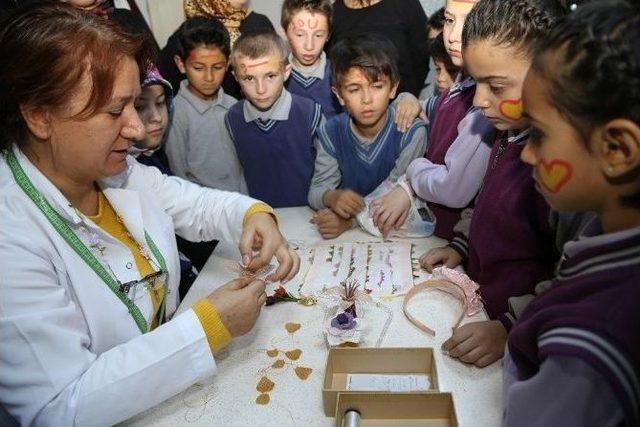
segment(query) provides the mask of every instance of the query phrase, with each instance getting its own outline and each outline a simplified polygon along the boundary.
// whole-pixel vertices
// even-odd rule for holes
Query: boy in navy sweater
[[[287,49],[283,40],[273,32],[254,32],[243,35],[237,40],[231,55],[231,64],[234,75],[239,84],[246,99],[238,102],[226,114],[225,123],[243,169],[250,196],[261,200],[274,207],[282,207],[306,205],[309,186],[313,172],[315,154],[313,136],[322,119],[321,106],[310,99],[293,94],[284,89],[284,82],[292,71],[287,59]]]
[[[347,111],[334,117],[319,128],[315,144],[317,151],[314,174],[309,193],[309,204],[320,211],[312,218],[324,238],[334,238],[350,227],[353,218],[364,206],[363,197],[370,193],[385,180],[396,180],[404,173],[409,163],[424,152],[426,141],[426,125],[420,120],[416,119],[405,132],[397,131],[393,119],[393,110],[388,103],[395,95],[400,80],[395,50],[390,42],[377,36],[367,35],[346,38],[338,42],[331,51],[333,74],[333,91]]]
[[[323,49],[329,37],[332,13],[332,8],[330,0],[285,0],[282,7],[281,24],[291,48],[289,59],[292,66],[291,76],[286,82],[285,87],[291,92],[312,99],[321,105],[325,117],[329,119],[342,111],[341,107],[331,89],[331,66]]]

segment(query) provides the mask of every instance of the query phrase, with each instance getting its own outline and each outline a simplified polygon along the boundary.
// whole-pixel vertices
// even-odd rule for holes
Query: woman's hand
[[[265,282],[251,277],[244,277],[236,279],[221,286],[214,291],[207,297],[220,317],[224,325],[233,337],[244,335],[252,329],[262,308],[266,301]]]
[[[242,264],[250,270],[255,271],[268,263],[275,256],[278,261],[279,265],[276,271],[268,276],[266,280],[275,282],[278,281],[284,283],[293,278],[298,273],[300,261],[295,251],[289,248],[288,244],[280,232],[272,215],[268,213],[259,212],[250,216],[244,225],[240,241],[239,247],[242,258]],[[255,257],[253,253],[254,249],[260,252]]]

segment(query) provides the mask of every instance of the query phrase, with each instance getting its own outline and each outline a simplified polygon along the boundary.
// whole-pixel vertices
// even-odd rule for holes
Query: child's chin
[[[148,139],[144,141],[136,144],[136,148],[143,150],[150,151],[152,151],[158,148],[159,146],[160,141],[159,140],[157,141]]]
[[[374,114],[366,115],[360,114],[356,117],[356,121],[361,125],[367,126],[369,125],[373,125],[379,122],[383,116],[385,114]]]
[[[500,120],[491,120],[495,128],[500,131],[506,131],[516,129],[518,128],[512,123],[507,122]]]

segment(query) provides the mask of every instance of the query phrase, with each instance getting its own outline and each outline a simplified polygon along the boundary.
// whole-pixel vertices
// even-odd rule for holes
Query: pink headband
[[[484,307],[480,296],[477,292],[479,285],[463,273],[457,271],[443,266],[434,269],[432,275],[432,279],[423,282],[415,286],[405,295],[403,303],[403,312],[409,321],[423,331],[430,335],[435,336],[435,331],[429,328],[410,314],[408,310],[408,303],[414,296],[423,290],[434,288],[450,294],[460,301],[463,306],[463,310],[453,328],[456,328],[461,322],[465,315],[471,316],[479,312]]]

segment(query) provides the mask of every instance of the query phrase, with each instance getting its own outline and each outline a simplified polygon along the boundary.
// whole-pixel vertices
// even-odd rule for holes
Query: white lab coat
[[[17,184],[3,156],[0,166],[0,403],[23,425],[87,426],[112,424],[128,418],[165,400],[205,377],[215,374],[216,365],[201,325],[193,310],[188,310],[151,332],[142,334],[124,305],[54,229],[42,213]],[[245,212],[256,201],[243,195],[203,188],[176,177],[163,176],[156,168],[143,166],[130,157],[126,172],[100,183],[104,193],[135,239],[146,247],[144,229],[149,233],[167,262],[169,291],[166,310],[168,318],[175,312],[178,303],[179,263],[174,232],[193,241],[218,239],[238,242]],[[14,148],[18,161],[35,186],[71,227],[76,230],[82,225],[82,219],[60,192],[18,149]],[[108,264],[121,282],[140,279],[130,250],[86,219],[105,245]],[[143,289],[136,291],[135,302],[149,323],[152,317],[152,306],[148,291]],[[87,243],[81,232],[77,235]]]

